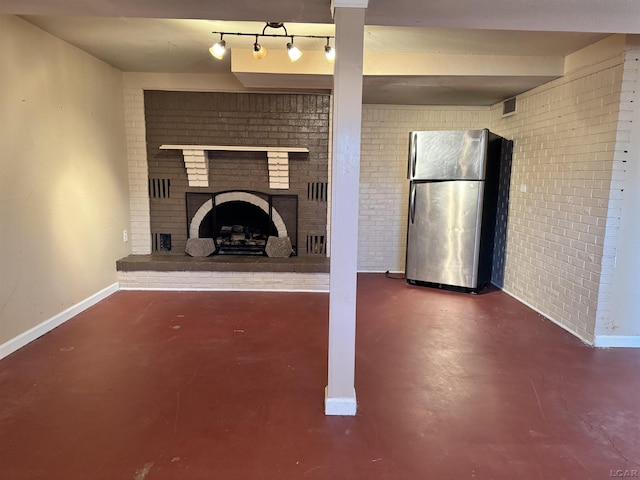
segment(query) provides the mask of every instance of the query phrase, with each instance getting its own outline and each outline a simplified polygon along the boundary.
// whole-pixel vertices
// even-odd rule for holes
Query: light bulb
[[[328,63],[333,64],[335,61],[336,53],[334,48],[329,45],[324,46],[325,52],[325,56],[328,62]]]
[[[254,42],[252,54],[254,58],[259,60],[264,58],[266,56],[267,52],[266,48],[265,48],[256,42],[255,44]]]
[[[222,39],[214,44],[213,44],[211,48],[209,50],[212,56],[213,56],[218,59],[222,59],[224,57],[226,50],[226,42]]]
[[[287,52],[291,62],[295,62],[296,61],[302,56],[302,52],[296,47],[291,43],[287,43]]]

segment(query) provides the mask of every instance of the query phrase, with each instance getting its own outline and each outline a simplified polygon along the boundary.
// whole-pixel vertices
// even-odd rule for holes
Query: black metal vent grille
[[[171,234],[161,233],[152,233],[152,250],[156,252],[160,252],[164,251],[166,252],[170,252],[172,247],[171,242]]]
[[[328,198],[328,182],[311,182],[307,184],[307,199],[313,201],[321,201],[326,202]]]
[[[306,253],[310,255],[326,255],[326,235],[307,235],[306,240]]]
[[[516,97],[515,97],[508,99],[503,102],[503,110],[502,114],[503,116],[513,114],[516,112]]]
[[[150,198],[170,198],[171,194],[171,179],[149,179],[149,183],[148,185]]]

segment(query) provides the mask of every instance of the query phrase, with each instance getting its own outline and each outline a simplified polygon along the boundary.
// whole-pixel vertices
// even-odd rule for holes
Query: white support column
[[[355,371],[355,343],[358,227],[359,179],[361,130],[364,17],[367,0],[333,0],[334,20],[336,27],[336,47],[337,55],[334,74],[332,186],[329,330],[328,383],[325,395],[325,415],[356,415],[357,405],[354,385]]]

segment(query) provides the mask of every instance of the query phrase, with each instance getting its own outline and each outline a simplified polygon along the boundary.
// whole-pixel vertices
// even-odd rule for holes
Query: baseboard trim
[[[375,270],[359,269],[358,268],[357,273],[376,273],[383,274],[387,273],[394,274],[405,274],[404,270]]]
[[[34,327],[26,331],[14,338],[0,345],[0,360],[15,352],[29,343],[59,326],[88,308],[92,306],[111,295],[119,290],[118,283],[114,283],[69,308]]]
[[[328,397],[328,389],[326,386],[325,391],[325,415],[330,416],[355,416],[357,411],[357,403],[354,389],[352,397]]]
[[[583,337],[579,334],[548,315],[526,301],[520,298],[516,295],[503,288],[501,290],[512,297],[530,308],[550,321],[576,337],[584,343],[590,346],[594,346],[594,342],[587,339]]]
[[[595,337],[594,346],[601,348],[640,348],[640,336],[636,336],[612,335],[596,335]]]
[[[271,288],[273,289],[255,288],[257,289],[237,288],[230,287],[228,288],[218,288],[214,287],[210,288],[182,287],[120,287],[119,290],[126,291],[162,291],[185,292],[250,292],[295,293],[328,293],[329,289],[286,289],[288,288],[279,289]]]

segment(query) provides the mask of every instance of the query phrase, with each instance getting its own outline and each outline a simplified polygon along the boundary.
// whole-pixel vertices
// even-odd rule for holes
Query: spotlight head
[[[267,52],[266,48],[265,48],[258,43],[256,38],[256,41],[253,46],[252,54],[254,58],[259,60],[264,58],[266,56]]]
[[[325,52],[325,56],[328,62],[328,63],[333,64],[335,61],[336,53],[334,48],[327,44],[324,48]]]
[[[295,62],[296,61],[302,56],[302,52],[296,47],[293,44],[293,39],[292,37],[292,42],[288,43],[287,44],[287,52],[291,62]]]
[[[219,42],[214,43],[210,49],[209,50],[212,56],[213,56],[218,59],[222,59],[224,57],[226,50],[226,43],[222,38],[222,34]]]

